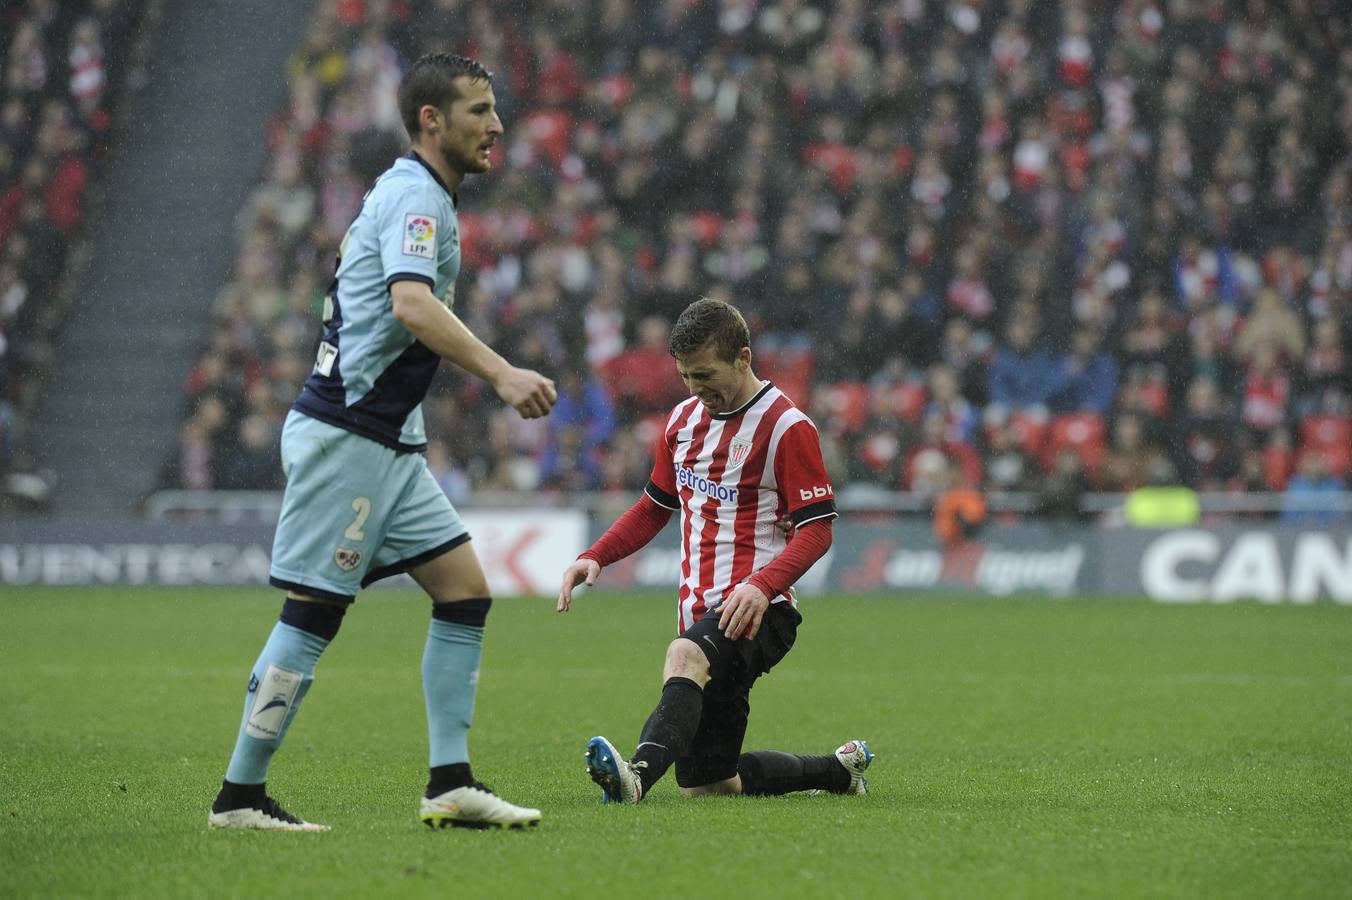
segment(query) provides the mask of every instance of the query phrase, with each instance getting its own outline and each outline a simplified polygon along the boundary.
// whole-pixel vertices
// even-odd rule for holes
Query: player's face
[[[749,386],[750,348],[743,348],[732,362],[721,358],[712,340],[694,352],[676,358],[678,371],[688,390],[697,397],[710,413],[731,413],[750,399],[748,392],[755,393]]]
[[[445,127],[440,136],[440,149],[450,167],[463,174],[482,173],[491,169],[490,152],[497,139],[504,131],[502,123],[496,112],[495,97],[490,83],[482,80],[473,80],[466,76],[458,76],[454,82],[460,95],[445,112]]]

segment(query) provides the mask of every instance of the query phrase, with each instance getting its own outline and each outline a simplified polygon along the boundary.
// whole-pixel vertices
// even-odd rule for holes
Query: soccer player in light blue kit
[[[422,667],[430,740],[429,781],[418,811],[428,826],[519,827],[538,824],[540,811],[509,804],[472,776],[467,749],[486,617],[492,603],[487,582],[463,523],[427,468],[421,401],[442,358],[490,382],[500,397],[526,419],[547,415],[556,399],[553,381],[536,372],[514,367],[472,334],[450,310],[461,262],[455,191],[466,175],[489,170],[491,148],[504,129],[495,109],[492,75],[472,59],[436,52],[413,63],[399,88],[398,103],[413,149],[376,180],[341,245],[336,278],[324,304],[324,328],[315,366],[284,426],[281,450],[287,485],[275,539],[270,582],[287,592],[281,615],[251,673],[239,735],[208,824],[216,828],[327,832],[328,828],[288,814],[265,790],[267,769],[312,681],[315,667],[359,589],[381,578],[407,571],[434,601]]]

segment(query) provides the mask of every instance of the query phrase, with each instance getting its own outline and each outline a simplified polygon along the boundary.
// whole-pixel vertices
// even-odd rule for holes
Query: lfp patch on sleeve
[[[418,214],[409,214],[406,218],[403,247],[403,254],[425,259],[436,259],[435,240],[438,221],[433,216]]]

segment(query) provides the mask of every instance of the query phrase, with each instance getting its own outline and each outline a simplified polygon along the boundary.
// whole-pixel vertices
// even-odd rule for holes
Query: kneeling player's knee
[[[348,605],[315,600],[300,600],[289,596],[285,601],[280,616],[282,623],[317,636],[327,641],[332,641],[339,629]]]
[[[664,678],[681,677],[688,678],[702,686],[709,680],[710,667],[708,658],[699,644],[687,638],[681,637],[673,640],[668,647],[664,672]]]
[[[450,602],[433,602],[432,618],[442,621],[481,628],[485,627],[487,616],[492,604],[492,597],[485,596]]]
[[[680,787],[680,793],[685,797],[693,797],[727,795],[733,795],[742,793],[741,781],[736,775],[731,778],[703,785],[691,787]]]

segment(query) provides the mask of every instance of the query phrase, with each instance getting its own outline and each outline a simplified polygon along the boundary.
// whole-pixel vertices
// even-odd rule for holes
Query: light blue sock
[[[306,631],[278,621],[252,671],[238,738],[225,777],[233,783],[253,785],[265,782],[269,765],[313,680],[313,673],[318,660],[329,641]]]
[[[472,721],[482,650],[484,628],[432,619],[430,626],[422,667],[423,681],[429,729],[429,767],[469,762],[467,734]]]

